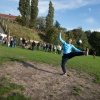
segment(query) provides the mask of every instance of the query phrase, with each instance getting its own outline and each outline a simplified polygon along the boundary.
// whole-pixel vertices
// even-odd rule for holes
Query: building
[[[16,16],[9,14],[10,15],[4,14],[0,14],[0,19],[3,19],[11,21],[15,20],[18,16]]]

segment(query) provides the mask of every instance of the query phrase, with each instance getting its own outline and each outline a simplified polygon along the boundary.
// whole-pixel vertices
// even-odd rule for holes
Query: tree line
[[[57,20],[54,24],[54,10],[53,3],[51,1],[49,2],[48,13],[46,17],[38,17],[38,11],[39,13],[38,4],[38,0],[19,0],[19,5],[18,9],[21,15],[20,17],[19,15],[16,19],[17,22],[22,25],[25,26],[29,27],[33,29],[34,27],[35,29],[38,28],[40,30],[45,32],[45,40],[43,40],[49,43],[57,44],[61,43],[58,40],[58,30],[61,29],[62,29],[64,34],[63,35],[63,39],[67,40],[70,36],[73,40],[73,44],[77,47],[83,50],[85,50],[87,47],[96,51],[98,56],[99,54],[100,56],[100,32],[95,32],[97,31],[92,32],[89,30],[84,32],[82,29],[83,28],[79,28],[68,31],[66,30],[68,29],[64,28],[61,27],[59,22]],[[82,40],[82,44],[77,44],[77,40],[78,40],[80,39]]]
[[[39,13],[38,4],[38,0],[19,0],[19,5],[18,9],[21,15],[22,16],[17,17],[16,21],[20,23],[22,25],[27,26],[31,28],[36,28],[37,26],[38,25],[42,27],[42,28],[46,27],[44,28],[52,27],[53,26],[54,16],[54,9],[53,5],[51,1],[49,3],[49,8],[47,16],[46,16],[44,20],[44,17],[42,17],[38,18],[38,11]]]

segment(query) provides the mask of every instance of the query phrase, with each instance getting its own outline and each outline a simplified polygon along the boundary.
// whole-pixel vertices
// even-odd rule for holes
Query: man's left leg
[[[81,56],[87,54],[84,52],[72,52],[68,54],[69,58],[69,59],[76,56]]]

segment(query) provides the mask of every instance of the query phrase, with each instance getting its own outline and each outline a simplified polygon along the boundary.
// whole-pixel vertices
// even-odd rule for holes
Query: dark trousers
[[[61,65],[63,73],[66,73],[66,66],[65,66],[67,61],[72,58],[76,56],[79,56],[84,55],[83,52],[70,52],[72,53],[65,54],[64,53],[62,57],[62,61]]]

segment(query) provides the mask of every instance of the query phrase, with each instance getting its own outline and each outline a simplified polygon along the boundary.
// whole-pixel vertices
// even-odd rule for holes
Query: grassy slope
[[[30,39],[40,41],[41,39],[42,38],[38,35],[41,34],[34,29],[35,30],[28,28],[27,28],[23,26],[13,23],[6,21],[5,20],[5,25],[7,25],[7,30],[10,30],[10,35],[12,36],[16,36],[22,38]]]

